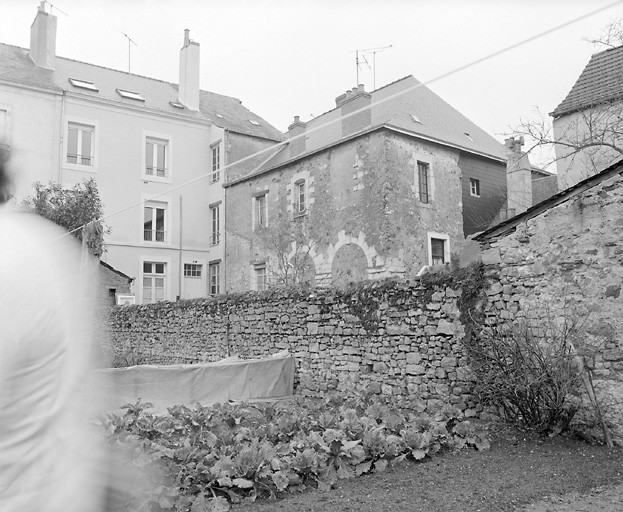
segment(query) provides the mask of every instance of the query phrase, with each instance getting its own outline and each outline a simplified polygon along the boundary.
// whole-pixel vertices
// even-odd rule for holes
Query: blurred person
[[[38,216],[20,211],[6,204],[11,196],[6,152],[0,152],[0,204],[0,247],[0,512],[101,512],[105,510],[105,495],[110,465],[105,459],[102,448],[88,420],[102,411],[96,410],[101,401],[93,399],[91,348],[93,304],[89,287],[93,282],[89,267],[81,256],[79,243],[60,228]]]

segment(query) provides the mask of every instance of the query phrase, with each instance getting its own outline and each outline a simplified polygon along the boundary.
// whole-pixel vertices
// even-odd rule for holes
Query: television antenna
[[[122,32],[121,32],[123,36],[125,36],[128,40],[128,74],[132,73],[131,72],[131,45],[133,44],[137,47],[137,43],[129,37],[126,33]]]
[[[375,61],[376,57],[376,53],[380,53],[386,49],[394,47],[391,45],[387,46],[355,50],[354,53],[356,53],[356,83],[359,84],[359,70],[361,65],[362,65],[361,61],[371,69],[373,74],[373,90],[377,89],[376,88],[376,72],[375,74],[376,66]],[[372,65],[371,67],[366,57],[366,55],[372,54]]]
[[[55,9],[60,13],[68,17],[70,16],[47,0],[43,0],[42,5],[44,4],[48,4],[50,7],[50,13],[52,13],[52,9]]]

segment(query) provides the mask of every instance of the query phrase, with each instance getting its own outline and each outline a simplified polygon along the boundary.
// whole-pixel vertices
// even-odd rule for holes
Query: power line
[[[223,172],[229,168],[273,151],[276,153],[280,151],[291,142],[305,136],[363,112],[375,106],[394,99],[404,94],[436,82],[477,65],[562,29],[608,9],[623,2],[623,0],[617,0],[611,3],[529,37],[518,42],[439,75],[429,80],[407,88],[348,114],[337,118],[289,139],[263,149],[222,167]],[[158,198],[197,182],[213,174],[208,172],[149,198],[123,208],[97,219],[97,221],[104,221],[126,211],[140,206],[147,202]],[[85,227],[81,226],[65,234],[60,239]],[[253,172],[244,177],[248,178],[254,176]]]

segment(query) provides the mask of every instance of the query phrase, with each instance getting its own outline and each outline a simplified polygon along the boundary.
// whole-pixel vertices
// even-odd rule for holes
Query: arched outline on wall
[[[327,268],[331,269],[334,257],[338,250],[343,246],[348,244],[352,244],[356,245],[362,249],[366,257],[368,274],[370,274],[370,269],[376,267],[385,265],[384,257],[378,255],[378,254],[374,246],[369,246],[365,241],[365,234],[361,231],[357,238],[345,234],[344,229],[338,233],[338,241],[334,244],[329,245],[327,252]]]

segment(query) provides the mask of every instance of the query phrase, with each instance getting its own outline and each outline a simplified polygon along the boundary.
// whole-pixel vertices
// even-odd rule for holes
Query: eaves
[[[226,188],[254,178],[292,164],[297,161],[310,157],[334,147],[338,146],[351,141],[359,137],[384,129],[412,137],[436,143],[448,147],[450,147],[498,161],[506,164],[506,160],[499,157],[482,152],[479,152],[472,149],[453,144],[430,137],[424,136],[418,133],[405,130],[389,124],[381,124],[355,133],[336,141],[308,152],[298,155],[278,164],[261,169],[256,169],[249,174],[231,181],[222,186]],[[280,143],[285,147],[288,143],[287,140]]]
[[[30,83],[13,80],[0,79],[0,85],[4,85],[15,88],[20,89],[24,89],[59,96],[63,94],[63,89],[59,87],[49,86],[49,87],[34,85]]]

